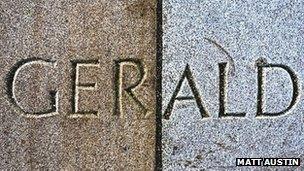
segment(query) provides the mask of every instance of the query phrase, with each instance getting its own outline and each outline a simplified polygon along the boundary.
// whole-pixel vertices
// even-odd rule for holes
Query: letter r
[[[114,87],[115,95],[115,103],[114,108],[115,106],[114,113],[116,115],[120,115],[121,119],[123,117],[122,106],[122,93],[125,92],[131,97],[144,112],[144,117],[147,117],[149,113],[148,109],[144,106],[144,105],[137,97],[134,93],[134,90],[141,85],[144,80],[145,76],[145,72],[144,67],[141,60],[139,59],[133,59],[127,58],[129,59],[123,59],[115,60],[115,76],[114,80],[115,88]],[[123,88],[123,67],[127,65],[134,66],[137,68],[139,77],[135,83],[127,86],[128,87]]]

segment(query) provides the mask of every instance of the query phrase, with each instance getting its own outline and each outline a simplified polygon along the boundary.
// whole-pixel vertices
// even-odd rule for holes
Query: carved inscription
[[[54,61],[49,60],[45,60],[38,58],[31,58],[29,59],[21,60],[12,67],[8,74],[6,79],[7,87],[7,93],[9,97],[11,102],[17,109],[21,110],[25,117],[37,117],[35,118],[44,117],[49,117],[58,114],[58,92],[56,91],[51,91],[49,92],[49,96],[48,98],[50,99],[52,108],[44,111],[38,112],[30,112],[24,109],[20,104],[17,97],[16,96],[15,87],[16,89],[16,81],[20,72],[22,72],[25,67],[38,64],[45,67],[56,67],[56,62]]]
[[[148,116],[148,111],[146,107],[144,105],[136,96],[133,91],[138,87],[141,85],[145,78],[145,71],[144,67],[142,63],[139,59],[121,59],[119,60],[115,60],[115,115],[120,115],[120,117],[123,117],[122,106],[122,94],[124,91],[135,101],[144,112],[144,116]],[[123,82],[123,77],[122,75],[124,66],[125,66],[128,65],[134,66],[137,68],[139,77],[135,83],[124,88],[122,88]]]
[[[203,105],[203,102],[200,95],[195,83],[193,75],[190,69],[190,66],[187,64],[185,69],[180,80],[179,81],[177,86],[171,98],[167,108],[164,115],[165,119],[169,119],[170,115],[171,115],[175,100],[180,100],[178,101],[187,100],[195,100],[202,116],[203,117],[209,117],[209,115],[207,111]],[[191,89],[193,96],[183,96],[179,97],[177,96],[185,79],[187,80],[191,88]]]
[[[257,116],[277,116],[285,114],[291,110],[296,104],[299,99],[300,95],[299,90],[299,80],[295,72],[289,67],[285,65],[281,64],[269,64],[265,61],[261,60],[258,60],[256,64],[257,64],[258,72],[258,81],[257,110]],[[292,82],[293,89],[293,93],[291,101],[288,107],[285,109],[279,112],[273,113],[268,113],[263,111],[263,107],[264,103],[263,98],[264,100],[264,80],[265,76],[263,72],[265,68],[280,68],[286,71],[289,75]]]
[[[79,67],[99,67],[99,61],[97,60],[83,60],[81,61],[72,61],[73,69],[72,75],[73,83],[73,91],[72,110],[73,114],[69,116],[72,117],[97,117],[98,115],[98,111],[80,111],[79,108],[79,90],[93,91],[97,89],[97,83],[89,84],[84,84],[79,83]]]
[[[113,63],[114,72],[112,74],[114,75],[113,84],[114,89],[109,91],[114,91],[114,115],[124,118],[123,105],[129,105],[124,103],[123,94],[124,92],[129,96],[142,111],[141,118],[146,118],[150,112],[144,104],[138,97],[140,93],[137,90],[142,84],[146,78],[146,74],[145,67],[141,59],[126,58],[128,59],[122,59],[114,60]],[[58,97],[58,90],[54,91],[49,91],[49,97],[44,97],[51,102],[50,106],[52,106],[51,109],[48,109],[41,112],[31,112],[23,108],[20,104],[16,95],[16,81],[18,80],[18,76],[21,72],[25,73],[24,68],[30,66],[39,64],[44,67],[51,67],[56,70],[58,69],[56,65],[56,61],[46,60],[38,58],[32,58],[18,61],[11,69],[7,75],[6,81],[7,85],[7,93],[9,97],[11,102],[17,109],[21,111],[22,115],[28,117],[48,117],[53,116],[59,114],[58,108],[58,104],[60,100]],[[85,109],[81,109],[79,101],[81,96],[80,91],[98,91],[99,86],[99,82],[89,83],[84,83],[80,81],[80,75],[82,74],[80,68],[91,68],[89,67],[101,68],[99,60],[72,60],[71,63],[72,69],[71,76],[72,84],[71,113],[67,116],[71,118],[86,117],[101,117],[98,110]],[[124,71],[124,66],[131,66],[135,67],[138,77],[135,83],[126,84],[123,79]]]
[[[258,59],[256,63],[257,71],[257,102],[256,117],[263,116],[273,117],[274,116],[280,116],[286,114],[295,107],[297,103],[300,98],[300,86],[299,79],[297,75],[289,66],[282,64],[269,64],[264,60]],[[273,113],[265,112],[263,111],[264,101],[264,80],[266,76],[263,71],[268,68],[279,68],[285,70],[289,75],[292,83],[293,91],[291,101],[288,107],[283,110],[279,112]],[[199,91],[196,87],[195,79],[188,63],[180,79],[177,84],[175,91],[174,91],[165,111],[163,115],[164,119],[169,119],[173,109],[175,101],[177,100],[181,101],[186,100],[195,100],[200,113],[202,118],[210,117],[210,115],[204,104],[202,97],[200,95]],[[246,117],[246,112],[233,113],[229,113],[226,111],[227,107],[226,103],[227,103],[228,72],[228,62],[222,62],[218,64],[219,70],[219,110],[218,117]],[[191,88],[191,92],[194,96],[185,96],[179,97],[178,94],[183,83],[186,78]]]
[[[226,113],[226,109],[227,95],[227,83],[228,71],[227,67],[228,63],[219,63],[219,117],[232,116],[238,116],[243,117],[247,114],[245,113]]]

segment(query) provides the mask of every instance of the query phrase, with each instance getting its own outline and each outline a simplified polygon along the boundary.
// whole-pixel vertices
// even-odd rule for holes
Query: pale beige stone
[[[0,4],[0,65],[1,69],[0,86],[0,112],[1,116],[0,137],[0,168],[18,170],[48,169],[55,170],[63,169],[74,170],[84,169],[113,170],[150,170],[154,169],[155,143],[155,82],[156,44],[155,40],[156,18],[156,1],[136,0],[86,1],[76,0],[14,1],[2,0]],[[114,60],[127,58],[138,59],[142,62],[145,70],[144,80],[133,92],[148,110],[147,114],[140,108],[137,102],[124,91],[122,95],[122,115],[114,115],[115,91],[115,77]],[[73,104],[73,74],[75,74],[71,60],[99,60],[99,63],[86,66],[81,66],[77,69],[78,74],[78,84],[89,84],[96,83],[96,86],[88,89],[79,89],[78,103]],[[139,72],[136,67],[127,64],[123,69],[122,89],[134,84],[140,77]],[[19,62],[31,58],[40,58],[44,60],[51,60],[56,63],[34,62],[19,69],[17,74],[9,71]],[[99,116],[91,116],[72,115],[74,105],[78,106],[79,110],[97,110]],[[40,112],[52,108],[52,105],[58,106],[58,112],[47,116],[41,116],[27,115],[31,113]],[[49,91],[58,91],[57,104],[52,104],[49,95]],[[18,104],[12,103],[12,99],[18,100]],[[15,105],[21,106],[22,110]]]

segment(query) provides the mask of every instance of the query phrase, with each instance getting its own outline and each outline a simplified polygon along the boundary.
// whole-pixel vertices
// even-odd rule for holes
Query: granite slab
[[[123,1],[119,0],[44,0],[40,1],[2,0],[0,4],[0,113],[0,170],[7,170],[154,170],[155,142],[155,75],[156,45],[155,41],[156,23],[156,1],[134,0]]]
[[[304,103],[303,99],[304,63],[304,39],[303,35],[304,9],[304,2],[299,0],[290,1],[264,0],[245,1],[193,0],[164,0],[163,5],[163,27],[162,104],[163,126],[162,130],[163,166],[164,170],[248,170],[252,169],[261,170],[269,170],[273,169],[284,170],[303,170],[303,167],[263,168],[235,167],[236,158],[263,157],[296,157],[304,159]]]

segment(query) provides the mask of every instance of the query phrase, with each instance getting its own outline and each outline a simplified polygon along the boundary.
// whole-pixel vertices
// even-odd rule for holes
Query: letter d
[[[277,116],[285,114],[289,111],[295,106],[300,95],[299,90],[299,80],[297,76],[293,70],[289,67],[285,65],[279,64],[268,64],[265,62],[257,62],[258,74],[258,86],[257,105],[257,116]],[[293,93],[291,101],[288,107],[285,109],[279,112],[273,113],[267,113],[263,111],[263,107],[264,103],[263,99],[264,97],[264,88],[263,90],[264,83],[263,68],[280,68],[286,70],[289,75],[292,82],[293,89]]]

